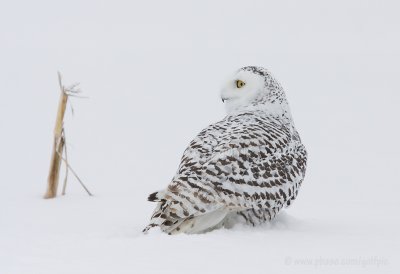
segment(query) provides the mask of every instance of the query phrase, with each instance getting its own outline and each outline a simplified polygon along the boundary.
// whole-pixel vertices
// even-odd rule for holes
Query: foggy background
[[[399,230],[399,178],[397,174],[400,154],[399,103],[400,20],[398,14],[400,6],[396,1],[79,1],[1,1],[0,9],[0,273],[108,273],[130,273],[214,271],[221,269],[234,273],[253,269],[257,274],[262,267],[297,272],[322,269],[307,265],[287,265],[286,258],[343,258],[376,257],[386,259],[385,273],[398,270]],[[177,169],[181,155],[192,138],[206,126],[223,118],[225,112],[218,92],[226,76],[241,66],[258,65],[268,68],[285,89],[296,125],[309,154],[307,174],[298,198],[282,219],[284,230],[279,227],[218,232],[192,237],[142,236],[139,231],[146,225],[155,205],[145,201],[149,193],[166,187]],[[42,200],[46,185],[59,92],[57,70],[62,73],[65,86],[79,81],[85,99],[71,98],[74,116],[68,107],[65,123],[69,162],[96,197],[88,197],[71,175],[67,189],[67,196],[53,200]],[[375,271],[377,267],[341,266],[334,268],[324,266],[323,270]],[[243,250],[247,250],[246,257],[235,258]]]

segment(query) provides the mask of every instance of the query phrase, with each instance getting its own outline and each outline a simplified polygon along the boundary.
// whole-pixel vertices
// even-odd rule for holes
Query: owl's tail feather
[[[172,211],[175,211],[171,201],[165,198],[167,192],[163,191],[160,191],[149,194],[148,201],[154,202],[158,202],[158,203],[154,211],[149,224],[144,228],[143,232],[146,233],[152,228],[158,226],[160,227],[162,231],[171,234],[176,234],[172,232],[179,232],[179,225],[186,220],[178,216]]]
[[[142,232],[147,233],[151,228],[159,226],[162,231],[171,235],[173,234],[186,233],[190,234],[197,233],[203,233],[214,229],[223,225],[223,221],[229,212],[225,209],[216,210],[202,215],[195,216],[191,215],[187,216],[182,216],[179,212],[181,209],[180,204],[173,200],[165,199],[163,192],[157,192],[150,195],[149,200],[154,201],[159,201],[149,223]]]
[[[161,191],[155,192],[149,195],[148,200],[153,202],[157,202],[157,205],[150,220],[150,223],[144,228],[143,232],[146,233],[152,228],[158,226],[164,232],[170,234],[186,233],[190,234],[195,233],[201,233],[209,231],[223,224],[224,221],[229,211],[223,206],[208,211],[199,209],[200,208],[180,192],[180,195],[175,195],[167,190],[163,190]]]
[[[173,200],[167,199],[165,197],[169,195],[164,191],[159,191],[153,193],[149,195],[148,199],[149,201],[158,202],[156,207],[151,218],[150,223],[142,230],[146,234],[151,228],[159,226],[162,231],[171,235],[173,234],[186,233],[193,227],[193,220],[196,219],[192,216],[179,216],[182,214],[178,213],[183,209],[180,208],[180,204]]]
[[[160,201],[165,200],[165,192],[163,191],[157,191],[153,193],[151,193],[148,197],[148,201],[153,202],[162,202]]]
[[[177,217],[173,213],[169,212],[167,204],[167,201],[162,201],[164,202],[159,202],[152,216],[149,224],[144,228],[143,233],[147,233],[151,228],[159,226],[162,231],[167,233],[170,234],[175,234],[180,232],[179,226],[187,219]]]

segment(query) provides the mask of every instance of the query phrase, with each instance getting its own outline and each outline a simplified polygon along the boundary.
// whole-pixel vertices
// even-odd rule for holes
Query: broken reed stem
[[[63,86],[62,85],[60,72],[58,76],[61,92],[59,101],[54,133],[53,147],[49,172],[48,179],[47,189],[44,198],[54,198],[57,194],[57,190],[58,186],[60,169],[61,163],[61,155],[64,148],[65,142],[63,135],[63,121],[66,107],[68,99],[68,95],[67,95]]]

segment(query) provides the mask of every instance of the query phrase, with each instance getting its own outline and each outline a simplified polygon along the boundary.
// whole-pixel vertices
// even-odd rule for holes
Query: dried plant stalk
[[[66,167],[66,171],[62,191],[62,195],[65,195],[68,177],[68,172],[71,171],[72,173],[82,186],[89,196],[93,196],[92,194],[84,184],[72,168],[68,162],[67,153],[64,125],[63,121],[69,96],[84,98],[86,97],[78,96],[80,92],[78,88],[78,84],[75,84],[69,87],[64,87],[62,83],[61,75],[62,74],[58,73],[59,84],[61,92],[54,131],[53,149],[52,151],[50,167],[48,178],[47,190],[43,198],[53,198],[57,196],[57,191],[59,180],[60,170],[61,166],[61,162],[64,161]],[[63,156],[63,152],[65,152],[65,159]]]
[[[65,141],[63,135],[63,121],[68,99],[68,96],[63,87],[61,81],[61,76],[62,75],[58,74],[59,82],[61,91],[58,108],[54,132],[53,148],[51,158],[50,169],[49,171],[47,189],[44,198],[52,198],[56,197],[57,193],[61,163],[62,161],[61,156],[65,145]]]

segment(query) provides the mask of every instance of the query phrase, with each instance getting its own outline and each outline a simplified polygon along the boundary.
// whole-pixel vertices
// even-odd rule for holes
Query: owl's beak
[[[224,103],[227,99],[222,97],[221,98],[222,102]]]

